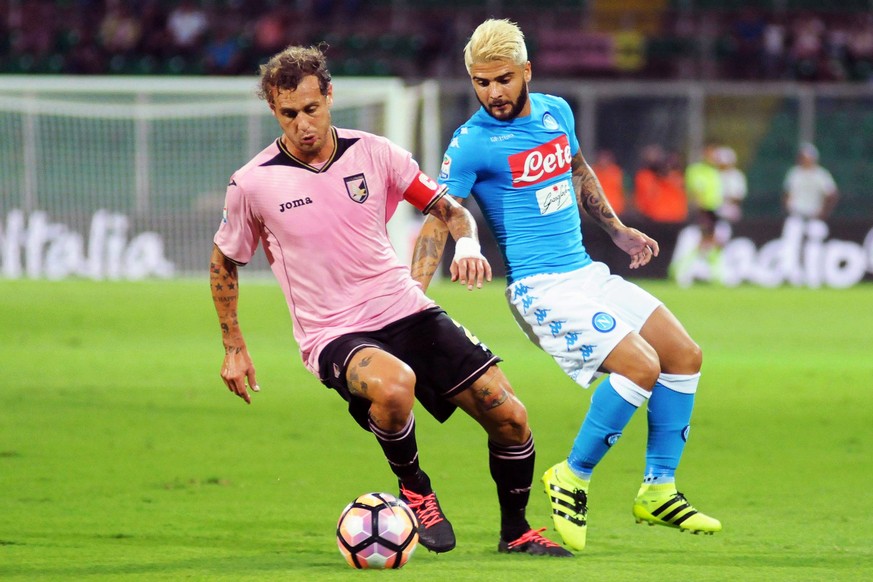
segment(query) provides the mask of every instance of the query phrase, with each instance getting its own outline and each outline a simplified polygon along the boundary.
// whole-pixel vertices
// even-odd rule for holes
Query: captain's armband
[[[420,171],[404,193],[403,197],[424,214],[427,214],[436,202],[444,196],[447,192],[447,187],[441,186],[431,178]]]

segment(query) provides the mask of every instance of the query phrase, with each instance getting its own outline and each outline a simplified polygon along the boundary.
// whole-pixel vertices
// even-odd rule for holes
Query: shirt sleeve
[[[827,169],[822,168],[822,178],[823,186],[827,195],[833,195],[837,190],[837,186],[835,181],[831,173]]]
[[[564,129],[568,137],[572,157],[574,156],[580,151],[580,145],[576,133],[575,118],[572,109],[564,99],[559,99],[560,107],[560,111],[564,124]]]
[[[380,148],[384,153],[382,160],[387,171],[388,200],[396,205],[403,198],[403,194],[420,172],[420,167],[410,152],[387,139],[382,137],[381,141],[384,147]]]
[[[248,263],[254,255],[260,238],[260,223],[252,214],[244,189],[238,185],[234,175],[227,187],[224,210],[222,220],[214,237],[214,242],[225,256],[240,265]]]
[[[465,198],[469,196],[477,178],[477,170],[474,164],[474,159],[481,157],[468,154],[476,148],[472,142],[474,138],[468,133],[463,133],[460,129],[455,132],[443,158],[438,179],[439,184],[447,186],[448,193],[454,197]]]

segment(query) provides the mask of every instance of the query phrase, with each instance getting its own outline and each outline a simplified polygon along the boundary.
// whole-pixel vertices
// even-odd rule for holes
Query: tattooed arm
[[[659,255],[659,245],[655,240],[636,229],[625,226],[612,209],[596,176],[583,157],[580,151],[572,158],[572,179],[578,206],[595,222],[609,234],[615,244],[631,256],[630,268],[634,269],[646,265],[653,257]]]
[[[259,391],[254,368],[238,323],[237,309],[238,303],[238,267],[222,253],[214,244],[210,264],[210,281],[211,293],[221,327],[225,353],[221,376],[230,391],[244,399],[248,403],[252,402],[246,386],[246,380],[253,391]]]
[[[491,281],[492,277],[491,265],[481,254],[478,245],[478,234],[475,220],[469,212],[451,196],[445,195],[430,210],[418,237],[414,248],[411,268],[413,278],[421,284],[422,288],[426,291],[439,265],[447,238],[450,232],[455,241],[466,240],[456,246],[456,252],[450,268],[452,281],[459,281],[471,290],[475,287],[481,288],[484,281]],[[471,248],[462,248],[462,244],[472,244]]]
[[[412,277],[421,284],[423,290],[427,290],[434,274],[439,267],[441,259],[448,236],[448,228],[444,222],[429,214],[425,220],[415,244],[412,260],[411,271]]]

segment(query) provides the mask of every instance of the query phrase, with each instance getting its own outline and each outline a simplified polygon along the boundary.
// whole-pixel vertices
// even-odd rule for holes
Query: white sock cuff
[[[385,441],[397,441],[407,437],[414,429],[415,425],[415,420],[414,415],[411,411],[405,426],[398,431],[393,433],[385,431],[374,424],[371,417],[368,414],[368,425],[372,433],[379,439]]]
[[[609,376],[610,384],[620,397],[632,405],[638,408],[649,398],[650,392],[639,386],[626,377],[614,373]]]
[[[687,394],[692,394],[696,393],[701,373],[689,375],[677,374],[669,374],[661,373],[657,382],[665,387],[676,392]]]

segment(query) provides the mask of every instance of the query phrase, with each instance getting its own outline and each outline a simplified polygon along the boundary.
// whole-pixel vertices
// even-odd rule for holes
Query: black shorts
[[[457,407],[447,400],[468,388],[492,365],[500,361],[486,346],[437,306],[399,320],[379,330],[346,334],[333,340],[324,348],[319,357],[319,368],[322,383],[338,392],[349,404],[349,412],[361,426],[368,430],[368,416],[370,401],[350,394],[346,380],[346,373],[349,360],[359,349],[373,347],[387,352],[409,365],[416,375],[415,395],[423,407],[440,422],[445,422]]]

